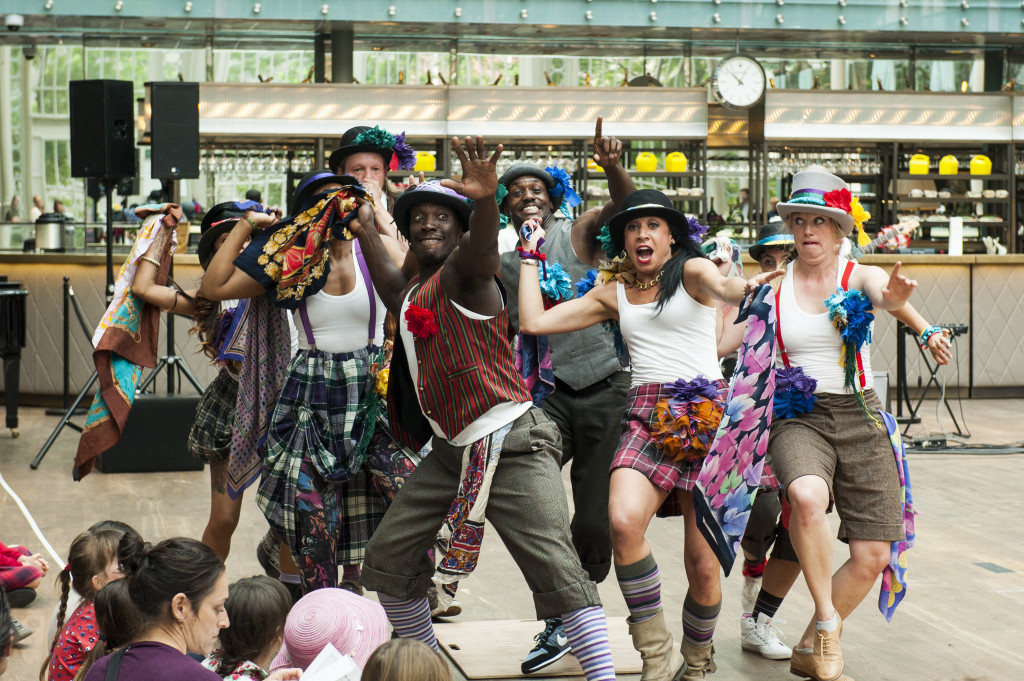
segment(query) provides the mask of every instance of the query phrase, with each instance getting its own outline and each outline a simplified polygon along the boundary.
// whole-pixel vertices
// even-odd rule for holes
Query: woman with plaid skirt
[[[523,332],[537,335],[570,332],[600,322],[617,324],[632,361],[632,380],[618,450],[612,464],[609,504],[615,571],[630,613],[627,621],[634,644],[644,660],[642,680],[699,679],[715,669],[711,639],[722,601],[718,560],[697,528],[691,493],[722,414],[727,387],[721,376],[716,350],[715,300],[738,306],[746,294],[778,274],[762,274],[749,281],[723,277],[715,265],[701,255],[700,240],[705,228],[675,209],[665,195],[655,190],[639,190],[627,197],[604,235],[611,253],[622,253],[601,267],[596,286],[582,296],[545,310],[537,277],[520,276],[520,319]],[[689,586],[683,609],[683,660],[679,659],[664,619],[659,570],[645,536],[647,525],[671,493],[685,518],[684,562]],[[543,232],[538,225],[521,254],[525,265],[536,263],[536,245]],[[545,263],[537,270],[543,276]]]
[[[202,536],[203,543],[212,548],[221,560],[226,560],[230,550],[231,540],[240,518],[244,490],[258,479],[261,463],[256,441],[260,423],[266,423],[284,372],[285,362],[270,356],[269,347],[273,338],[288,346],[287,318],[264,301],[216,301],[199,295],[197,290],[183,291],[172,280],[167,286],[156,283],[162,255],[168,247],[172,229],[164,224],[138,262],[131,289],[136,296],[166,312],[191,317],[195,322],[193,329],[202,350],[219,368],[218,374],[202,393],[188,439],[188,451],[210,467],[211,503],[209,519]],[[266,210],[262,205],[252,201],[220,203],[210,208],[202,220],[200,241],[197,250],[200,263],[205,271],[235,222],[249,209]],[[251,326],[250,344],[238,341],[248,330]],[[241,389],[244,411],[236,410]]]
[[[291,360],[271,423],[257,501],[275,534],[282,539],[298,568],[303,592],[339,585],[338,563],[344,566],[340,585],[361,594],[359,579],[365,546],[391,500],[418,461],[418,456],[394,442],[383,420],[380,392],[388,374],[379,370],[388,363],[384,331],[385,309],[372,283],[357,244],[346,237],[344,210],[334,210],[364,192],[352,177],[336,175],[328,170],[315,170],[302,177],[296,190],[289,220],[280,223],[270,214],[251,212],[237,222],[227,240],[228,247],[252,237],[252,245],[236,259],[230,258],[231,247],[215,257],[202,291],[217,299],[252,296],[274,288],[279,306],[294,307],[293,316],[299,331],[299,348]],[[279,262],[307,264],[316,272],[296,283],[285,278]],[[386,238],[393,260],[401,266],[405,253],[395,240]],[[279,246],[301,231],[303,243],[284,255]],[[319,287],[300,291],[315,278]]]

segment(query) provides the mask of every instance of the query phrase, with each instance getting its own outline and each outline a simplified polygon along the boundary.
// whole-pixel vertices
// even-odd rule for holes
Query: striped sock
[[[721,601],[713,605],[707,606],[698,604],[692,597],[688,591],[684,601],[683,614],[683,621],[684,639],[694,646],[703,647],[711,644],[714,631],[721,608]]]
[[[655,616],[661,610],[661,588],[660,571],[651,553],[638,561],[628,565],[615,565],[616,576],[630,614],[630,621],[634,623],[643,622]]]
[[[756,621],[758,614],[763,612],[770,619],[774,618],[784,599],[773,595],[762,588],[758,594],[754,608],[751,614],[752,618]]]
[[[608,639],[605,615],[602,606],[590,606],[562,615],[564,628],[572,650],[583,670],[585,677],[588,681],[614,681],[615,675]]]
[[[378,599],[385,611],[389,621],[398,637],[415,639],[427,644],[437,651],[438,647],[432,624],[429,602],[427,597],[409,600],[396,598],[381,592],[377,592]]]

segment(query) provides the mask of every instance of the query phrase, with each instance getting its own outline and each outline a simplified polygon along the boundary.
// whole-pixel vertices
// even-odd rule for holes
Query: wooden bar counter
[[[956,339],[954,363],[942,373],[949,394],[978,397],[1024,396],[1024,271],[1024,255],[991,256],[987,255],[872,255],[862,259],[890,271],[897,260],[902,261],[904,274],[919,281],[920,289],[910,300],[932,324],[967,324],[970,332]],[[28,288],[27,346],[22,353],[21,386],[22,404],[53,404],[62,395],[63,385],[63,277],[67,275],[92,328],[104,312],[105,262],[103,255],[0,253],[0,273]],[[889,314],[877,314],[873,359],[874,370],[888,372],[890,386],[896,383],[896,322]],[[217,373],[206,357],[197,351],[197,342],[188,332],[192,322],[183,316],[175,319],[175,351],[205,386]],[[84,385],[93,370],[90,343],[72,316],[70,336],[70,391],[73,397]],[[188,254],[174,256],[174,277],[184,288],[196,287],[202,274],[196,255]],[[928,377],[927,369],[910,337],[906,339],[908,380],[911,390]],[[158,352],[163,356],[166,346],[165,335],[166,315],[162,316]],[[754,263],[746,258],[746,272],[753,272]],[[124,256],[115,256],[115,274]],[[164,378],[157,380],[158,391],[164,390]],[[193,389],[186,384],[181,390],[188,392]]]

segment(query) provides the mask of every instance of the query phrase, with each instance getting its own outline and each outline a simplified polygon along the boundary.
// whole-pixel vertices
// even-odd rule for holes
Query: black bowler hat
[[[382,159],[386,170],[390,168],[390,164],[393,154],[392,149],[372,144],[355,144],[356,137],[372,129],[368,126],[356,126],[347,130],[341,138],[338,149],[334,150],[329,157],[328,165],[332,172],[339,173],[342,169],[346,158],[354,153],[366,152],[378,154]]]
[[[685,239],[689,239],[689,225],[686,215],[673,207],[671,201],[660,191],[653,189],[642,189],[633,192],[623,200],[620,212],[613,216],[609,222],[609,229],[617,253],[624,250],[624,231],[626,223],[637,217],[650,216],[660,217],[666,220],[673,236],[679,244],[683,244]]]
[[[785,224],[780,220],[759,227],[755,244],[751,245],[748,251],[752,259],[758,262],[766,249],[770,248],[788,248],[794,245],[794,238],[792,234],[785,231]]]
[[[204,269],[208,266],[209,262],[213,255],[213,247],[219,237],[232,229],[236,220],[242,217],[246,211],[240,207],[246,205],[234,201],[216,204],[207,211],[201,223],[201,237],[197,248],[197,252],[200,263]],[[254,205],[260,209],[263,207],[258,204]]]

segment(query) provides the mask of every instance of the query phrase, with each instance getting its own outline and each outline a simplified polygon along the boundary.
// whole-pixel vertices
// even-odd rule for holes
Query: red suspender
[[[854,260],[848,260],[846,267],[841,280],[841,286],[844,291],[848,291],[849,281],[850,277],[855,266]],[[859,350],[856,354],[856,358],[858,373],[860,380],[861,387],[863,390],[866,386],[866,381],[861,354]]]
[[[782,340],[781,329],[781,291],[782,287],[781,283],[775,294],[777,323],[776,328],[776,335],[777,345],[780,351],[784,365],[789,369],[790,363]],[[849,260],[845,268],[841,281],[841,286],[844,291],[848,291],[849,280],[855,265],[854,261]],[[861,354],[858,350],[856,357],[858,372],[862,389],[866,387],[866,381]]]
[[[776,310],[776,317],[777,321],[776,330],[776,335],[777,345],[780,351],[783,362],[787,369],[791,367],[790,362],[782,340],[781,331],[781,290],[782,286],[781,282],[775,294]]]

